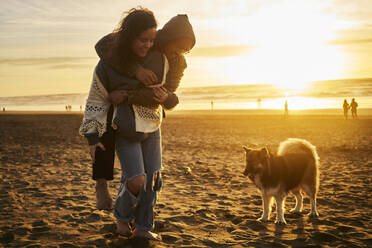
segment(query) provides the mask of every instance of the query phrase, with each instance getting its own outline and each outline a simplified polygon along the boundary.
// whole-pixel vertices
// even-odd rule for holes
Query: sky
[[[37,0],[29,1],[14,0],[0,2],[0,97],[88,92],[94,67],[99,60],[93,47],[100,38],[114,29],[122,18],[124,12],[139,5],[154,11],[160,28],[172,17],[178,14],[187,14],[193,26],[197,41],[195,47],[187,56],[188,67],[182,80],[181,87],[203,86],[233,84],[260,84],[269,83],[285,88],[303,88],[311,81],[347,78],[372,78],[372,4],[370,0],[215,0],[194,0],[182,1],[164,0],[138,1],[128,0],[124,1],[74,0]]]

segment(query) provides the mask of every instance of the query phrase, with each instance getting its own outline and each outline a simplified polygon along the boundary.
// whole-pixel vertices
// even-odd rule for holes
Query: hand
[[[102,143],[98,142],[100,143],[94,144],[96,145],[91,145],[89,146],[91,158],[92,158],[92,162],[95,163],[95,158],[96,148],[98,147],[102,149],[104,152],[105,150],[105,148]]]
[[[141,66],[139,66],[136,72],[136,78],[142,83],[146,86],[152,85],[157,83],[158,81],[158,79],[156,75],[153,71],[146,69]]]
[[[163,103],[168,97],[168,93],[167,89],[166,89],[163,87],[155,87],[157,88],[153,88],[154,95],[153,99],[160,103]]]
[[[123,102],[127,99],[127,95],[126,91],[122,90],[115,90],[111,92],[110,92],[108,97],[110,102],[115,105],[117,105]]]

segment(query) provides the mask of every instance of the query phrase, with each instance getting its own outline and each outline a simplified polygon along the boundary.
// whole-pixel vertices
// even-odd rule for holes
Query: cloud
[[[354,1],[346,0],[330,0],[332,1],[328,1],[329,5],[325,10],[325,12],[334,14],[338,17],[343,19],[350,20],[358,21],[371,22],[372,20],[372,6],[370,0],[352,0]]]
[[[97,59],[93,57],[36,57],[34,58],[0,58],[0,65],[2,64],[6,64],[14,66],[31,66],[44,65],[57,66],[65,66],[69,64],[72,65],[73,63],[80,63],[80,62],[92,59]],[[79,64],[74,65],[79,66]]]
[[[254,48],[251,46],[211,46],[209,47],[197,47],[195,48],[190,52],[190,56],[197,57],[225,57],[240,56],[243,54],[248,52]]]
[[[46,69],[58,70],[73,69],[81,69],[90,68],[93,66],[89,64],[59,64],[61,65],[56,65],[44,67]]]
[[[329,41],[328,44],[331,45],[348,45],[359,44],[372,43],[372,38],[370,39],[360,39],[344,40],[337,40]]]

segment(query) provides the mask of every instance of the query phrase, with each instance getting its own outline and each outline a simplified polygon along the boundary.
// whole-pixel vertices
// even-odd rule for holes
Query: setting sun
[[[335,17],[323,13],[311,3],[302,1],[297,4],[292,1],[285,1],[273,5],[270,7],[261,9],[251,16],[232,17],[226,21],[223,27],[232,26],[225,30],[226,36],[234,38],[234,42],[252,47],[249,51],[242,52],[240,56],[227,57],[211,66],[217,66],[216,73],[221,74],[221,77],[226,78],[226,82],[238,84],[250,82],[261,82],[270,83],[286,89],[304,89],[308,82],[323,79],[340,78],[345,56],[339,49],[327,45],[327,41],[335,38],[334,29],[339,22]],[[245,28],[234,27],[234,22],[243,24]]]

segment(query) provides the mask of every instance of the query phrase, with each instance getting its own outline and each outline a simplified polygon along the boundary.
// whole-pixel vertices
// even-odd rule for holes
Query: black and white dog
[[[244,172],[262,193],[263,209],[263,215],[257,220],[262,221],[268,221],[270,217],[273,196],[276,200],[277,214],[277,219],[276,223],[281,224],[286,224],[284,216],[284,210],[285,200],[289,192],[293,193],[296,198],[296,207],[290,211],[298,214],[302,211],[303,201],[302,190],[310,197],[311,203],[311,210],[310,215],[314,217],[318,216],[316,204],[316,198],[319,185],[318,171],[319,159],[315,146],[305,140],[294,138],[290,138],[280,144],[277,155],[270,154],[266,148],[258,149],[251,149],[244,146],[246,154],[246,167]]]

